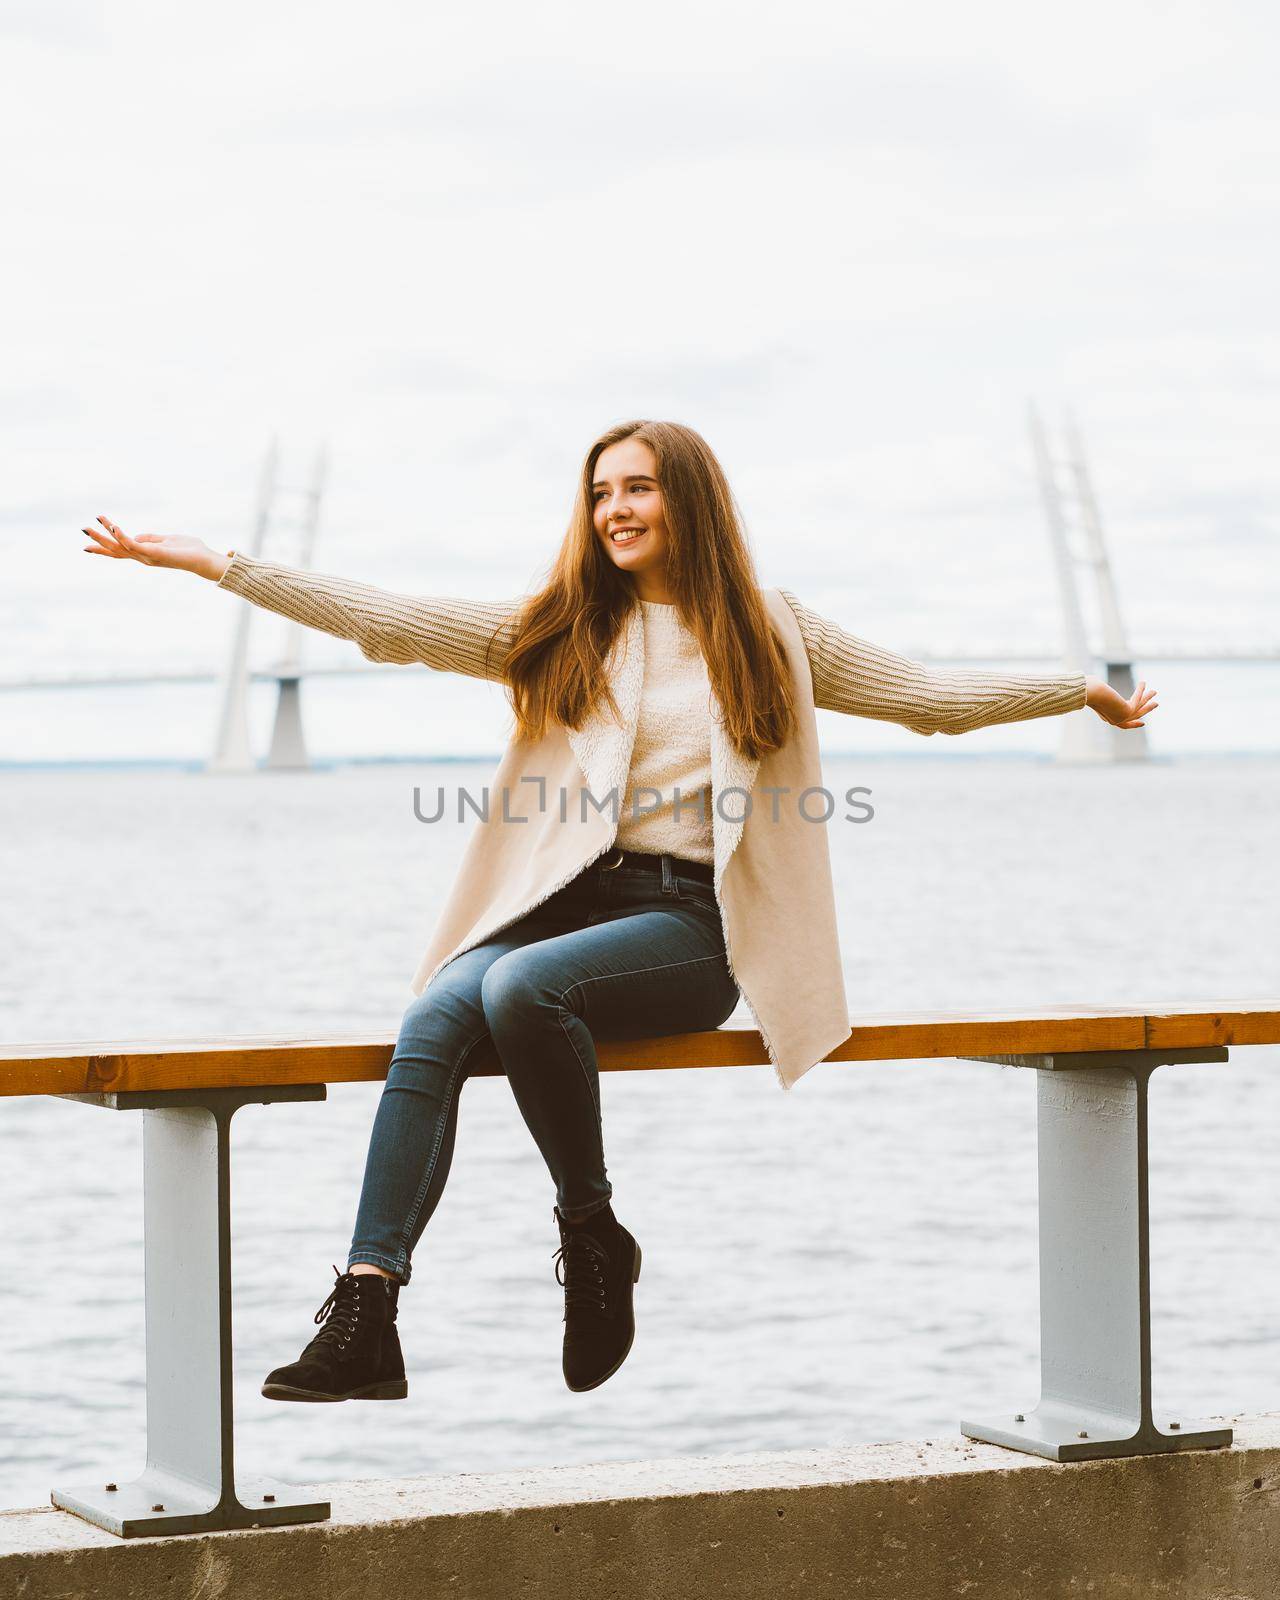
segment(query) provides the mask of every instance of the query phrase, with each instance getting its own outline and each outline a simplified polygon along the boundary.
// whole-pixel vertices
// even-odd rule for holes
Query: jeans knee
[[[518,959],[524,952],[517,950],[510,952],[493,962],[484,973],[481,983],[481,1003],[491,1032],[513,1022],[527,1023],[549,1007],[554,1010],[558,1005],[558,1001],[527,963]]]
[[[487,1032],[482,1018],[477,1015],[474,999],[469,1006],[454,1004],[452,995],[438,993],[433,1004],[422,997],[408,1009],[389,1063],[385,1088],[399,1088],[433,1095],[442,1100],[451,1085],[467,1078],[474,1048]]]

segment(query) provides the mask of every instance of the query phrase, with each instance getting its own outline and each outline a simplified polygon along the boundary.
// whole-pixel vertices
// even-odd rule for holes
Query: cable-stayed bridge
[[[0,676],[0,691],[138,687],[207,684],[218,680],[224,675],[212,668],[164,671],[102,672],[80,670],[38,675]],[[1280,644],[1268,646],[1262,643],[1220,647],[1138,646],[1134,653],[1142,662],[1239,663],[1280,661]],[[908,643],[899,651],[916,660],[935,665],[1025,664],[1030,668],[1047,665],[1053,658],[1045,652],[1012,653],[1007,650],[948,652],[913,647]],[[392,674],[404,675],[405,667],[393,664],[346,664],[337,662],[304,664],[296,670],[304,678],[353,677]],[[284,663],[265,664],[247,669],[247,676],[252,682],[280,681],[286,670]]]
[[[1056,457],[1035,406],[1029,403],[1027,424],[1052,557],[1062,622],[1061,653],[992,651],[899,645],[900,652],[928,664],[959,667],[967,663],[1084,672],[1101,677],[1128,699],[1136,688],[1135,662],[1263,663],[1280,660],[1280,639],[1234,644],[1167,642],[1152,638],[1136,649],[1124,628],[1097,500],[1086,465],[1079,430],[1068,415],[1064,425],[1065,453]],[[255,608],[247,600],[239,607],[228,660],[222,670],[71,671],[0,678],[0,692],[191,685],[220,682],[219,716],[206,771],[249,772],[259,767],[249,744],[248,693],[253,682],[276,683],[278,687],[267,769],[308,767],[300,694],[302,679],[405,673],[401,664],[302,662],[304,627],[290,622],[284,653],[276,662],[254,668],[248,662],[248,636]],[[264,458],[247,554],[259,557],[271,529],[281,523],[280,499],[291,494],[300,497],[301,566],[312,565],[328,461],[323,448],[318,452],[308,484],[292,491],[279,481],[279,449],[273,439]],[[1072,763],[1146,760],[1150,756],[1145,729],[1116,729],[1093,715],[1064,718],[1055,760]],[[1085,611],[1097,618],[1092,642]]]

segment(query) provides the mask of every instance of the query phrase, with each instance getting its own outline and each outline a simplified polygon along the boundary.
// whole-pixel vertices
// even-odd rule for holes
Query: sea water
[[[554,1277],[553,1187],[502,1077],[466,1084],[452,1172],[400,1300],[410,1397],[390,1405],[290,1406],[261,1398],[264,1373],[299,1353],[346,1254],[379,1084],[331,1085],[326,1103],[246,1107],[232,1124],[237,1463],[291,1481],[461,1471],[955,1435],[959,1417],[1032,1406],[1039,1387],[1034,1075],[991,1063],[936,1061],[817,1065],[788,1095],[767,1067],[604,1074],[601,1093],[615,1210],[644,1246],[635,1344],[625,1366],[599,1390],[571,1394],[560,1376],[563,1294]],[[9,771],[0,776],[0,1041],[209,1040],[256,1033],[393,1035],[468,824],[416,822],[412,795],[480,788],[493,772],[484,759],[220,777],[185,771]],[[948,758],[828,757],[824,780],[840,803],[828,824],[850,1011],[964,1011],[1063,1004],[1142,1007],[1280,996],[1280,762],[1261,755],[1095,767],[947,751]],[[53,1485],[133,1477],[145,1455],[141,1115],[38,1097],[0,1100],[4,1313],[0,1318],[0,1505],[41,1505]],[[1156,1404],[1185,1417],[1280,1408],[1279,1050],[1234,1048],[1228,1064],[1163,1067],[1153,1081],[1151,1146],[1153,1338]],[[869,788],[870,821],[841,798],[850,786]]]

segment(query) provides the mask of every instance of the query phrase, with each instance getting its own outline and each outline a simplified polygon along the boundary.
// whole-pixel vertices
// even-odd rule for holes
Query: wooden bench
[[[1229,1446],[1232,1429],[1153,1417],[1151,1401],[1147,1085],[1156,1066],[1183,1062],[1226,1062],[1230,1046],[1280,1044],[1280,1000],[1132,1008],[1073,1007],[980,1013],[906,1013],[857,1016],[847,1042],[826,1058],[831,1064],[930,1058],[989,1061],[1037,1072],[1041,1387],[1039,1403],[1026,1411],[960,1421],[964,1435],[1062,1461]],[[393,1054],[395,1034],[318,1037],[257,1036],[206,1042],[186,1039],[0,1046],[0,1095],[53,1095],[98,1106],[143,1110],[147,1452],[146,1468],[133,1482],[54,1489],[52,1502],[126,1538],[326,1519],[330,1506],[294,1486],[235,1473],[232,1403],[230,1168],[230,1118],[242,1105],[325,1098],[327,1083],[383,1080]],[[758,1032],[728,1024],[717,1031],[598,1045],[602,1072],[768,1065]],[[502,1071],[492,1051],[471,1069],[479,1076]]]

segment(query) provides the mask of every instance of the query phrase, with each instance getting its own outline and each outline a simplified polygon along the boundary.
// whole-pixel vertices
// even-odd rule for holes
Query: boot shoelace
[[[348,1345],[359,1323],[359,1288],[356,1274],[340,1274],[334,1265],[336,1280],[333,1290],[315,1314],[314,1321],[318,1324],[325,1322],[324,1326],[313,1342],[332,1341],[340,1351]]]
[[[589,1232],[572,1230],[554,1255],[557,1282],[565,1288],[566,1317],[571,1306],[578,1306],[604,1313],[607,1303],[607,1288],[600,1265],[609,1261],[608,1253]]]

